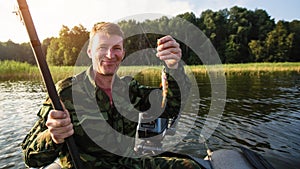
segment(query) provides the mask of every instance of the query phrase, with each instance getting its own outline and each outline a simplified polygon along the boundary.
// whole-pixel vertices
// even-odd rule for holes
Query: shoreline
[[[290,73],[294,72],[296,73],[300,73],[300,62],[281,62],[277,63],[256,63],[234,64],[210,65],[193,65],[185,66],[185,70],[187,71],[187,75],[191,73],[195,75],[207,75],[208,71],[210,73],[225,74],[225,76],[238,75],[248,75],[253,76],[266,75],[274,73]],[[23,63],[14,61],[0,61],[0,81],[23,81],[29,80],[34,81],[38,81],[42,80],[38,67],[35,65],[31,65],[27,63]],[[153,77],[159,77],[162,66],[121,66],[117,73],[121,76],[126,75],[139,75],[143,76],[149,74]],[[70,66],[50,66],[50,70],[52,74],[54,82],[57,82],[58,80],[66,78],[80,72],[80,71],[85,69],[85,67],[76,68],[74,74],[74,67]]]

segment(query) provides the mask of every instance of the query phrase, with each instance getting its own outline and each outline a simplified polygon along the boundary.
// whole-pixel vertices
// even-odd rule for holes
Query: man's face
[[[111,76],[115,74],[117,70],[119,65],[124,57],[125,53],[123,46],[123,38],[117,35],[108,35],[104,33],[96,33],[92,40],[92,44],[90,48],[88,50],[88,54],[92,61],[94,71],[102,75],[109,76]]]

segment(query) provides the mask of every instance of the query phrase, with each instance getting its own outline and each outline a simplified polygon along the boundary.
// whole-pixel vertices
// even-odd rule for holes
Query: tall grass
[[[206,66],[202,65],[192,66],[186,66],[187,73],[192,73],[195,75],[200,74],[205,75],[209,72],[223,73],[227,76],[234,75],[255,75],[270,74],[278,72],[295,72],[300,73],[300,62],[293,63],[289,62],[282,63],[258,63],[236,64],[229,64]],[[42,80],[38,67],[27,63],[23,63],[14,61],[0,61],[0,81],[4,81],[11,80],[11,81],[24,80],[38,81]],[[118,71],[119,76],[130,75],[134,75],[147,81],[151,81],[155,79],[160,77],[161,70],[162,66],[147,67],[145,66],[122,66]],[[76,69],[71,66],[50,66],[50,70],[52,75],[55,82],[59,80],[73,75],[87,68],[85,67],[76,67]]]
[[[7,80],[22,79],[28,77],[32,77],[36,76],[36,72],[38,72],[38,68],[31,65],[27,63],[23,63],[14,61],[0,61],[0,79],[3,80]]]
[[[8,81],[6,80],[14,81],[23,80],[38,81],[42,80],[42,77],[38,68],[36,65],[31,65],[27,63],[18,62],[14,61],[0,61],[0,81]],[[71,76],[73,73],[73,67],[69,66],[50,66],[49,68],[52,75],[53,79],[55,82],[61,79]]]
[[[236,64],[227,64],[219,65],[203,66],[205,65],[189,66],[189,67],[194,74],[207,74],[209,70],[210,71],[215,71],[220,73],[224,73],[228,76],[233,75],[255,75],[270,74],[280,72],[296,72],[300,73],[300,62],[282,62],[280,63],[256,63]]]

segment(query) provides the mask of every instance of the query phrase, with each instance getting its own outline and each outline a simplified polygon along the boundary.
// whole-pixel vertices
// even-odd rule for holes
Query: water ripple
[[[41,104],[43,99],[45,98],[45,94],[40,84],[36,84],[28,82],[5,82],[0,84],[0,106],[2,111],[0,114],[0,149],[1,153],[0,158],[0,169],[17,168],[26,168],[22,159],[22,155],[20,145],[23,139],[29,130],[32,126],[36,118],[36,114]]]
[[[205,154],[206,148],[204,143],[199,140],[202,129],[206,122],[220,123],[210,138],[206,138],[206,142],[209,147],[214,150],[222,148],[227,148],[232,149],[240,146],[244,146],[260,153],[278,169],[293,168],[300,166],[300,135],[299,131],[300,125],[300,74],[289,76],[257,77],[228,77],[228,91],[225,109],[219,122],[219,117],[208,116],[209,109],[211,104],[211,97],[209,91],[209,82],[202,82],[200,88],[201,100],[193,100],[191,107],[192,111],[183,112],[179,123],[177,133],[182,134],[187,134],[184,138],[178,137],[171,138],[179,142],[172,150],[197,156]],[[0,169],[7,169],[24,168],[20,145],[23,139],[36,120],[36,114],[41,104],[45,97],[44,89],[41,84],[29,82],[0,82],[0,106],[1,110],[0,117]]]

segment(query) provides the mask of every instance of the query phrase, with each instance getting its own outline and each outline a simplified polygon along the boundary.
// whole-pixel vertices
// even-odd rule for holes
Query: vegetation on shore
[[[126,51],[126,56],[131,56],[139,51],[139,56],[146,56],[152,54],[150,50],[143,50],[146,49],[155,48],[157,39],[166,34],[172,35],[180,44],[182,51],[182,60],[189,65],[198,65],[202,64],[204,60],[199,58],[203,53],[207,58],[210,55],[215,54],[212,49],[214,48],[219,56],[220,60],[223,64],[236,63],[273,62],[300,62],[300,20],[289,21],[279,20],[277,22],[263,9],[250,10],[242,7],[234,6],[229,9],[226,8],[218,11],[206,10],[197,16],[192,12],[188,12],[172,17],[163,16],[154,20],[147,19],[143,22],[133,19],[118,22],[125,35],[124,44]],[[59,37],[49,37],[43,40],[41,45],[47,61],[50,65],[63,66],[70,66],[75,65],[76,61],[80,60],[82,65],[86,65],[88,58],[86,52],[86,48],[89,37],[89,32],[82,24],[72,27],[74,28],[63,25],[58,33]],[[0,42],[0,60],[13,60],[35,64],[34,54],[29,43],[17,44],[10,40],[6,42]],[[134,61],[131,60],[128,65],[135,65],[159,63],[156,57],[150,57],[146,59],[143,57],[136,57]],[[199,54],[198,50],[205,51]],[[123,66],[127,63],[123,61]],[[77,59],[80,55],[81,59]]]
[[[14,81],[23,80],[38,81],[42,80],[42,79],[41,75],[37,66],[26,63],[14,61],[0,61],[0,81],[5,81],[9,80]],[[50,66],[50,70],[54,80],[54,82],[67,77],[73,74],[73,67],[69,66]]]
[[[226,76],[227,75],[257,75],[268,74],[278,72],[296,72],[300,73],[300,62],[287,62],[269,63],[266,62],[262,63],[255,63],[235,64],[226,64],[214,66],[207,66],[201,65],[193,66],[189,66],[193,73],[200,73],[204,74],[208,72],[208,70],[211,71],[217,70],[219,72],[224,72]]]
[[[207,66],[203,65],[191,66],[187,66],[186,69],[188,73],[192,73],[196,75],[201,74],[205,75],[209,71],[213,71],[217,70],[220,74],[224,72],[226,76],[235,75],[259,75],[272,73],[277,72],[295,72],[300,73],[300,62],[283,62],[281,63],[258,63],[236,64],[228,64]],[[38,81],[41,80],[41,76],[38,67],[27,63],[23,63],[14,61],[0,61],[0,81],[4,81],[11,80],[11,81],[24,80]],[[159,77],[160,75],[161,66],[145,67],[147,66],[122,66],[118,72],[120,76],[127,75],[137,75],[144,76],[148,75],[152,78]],[[75,69],[71,66],[50,66],[50,70],[52,74],[53,78],[55,82],[59,80],[73,75],[74,74],[78,73],[86,67],[80,67]]]

